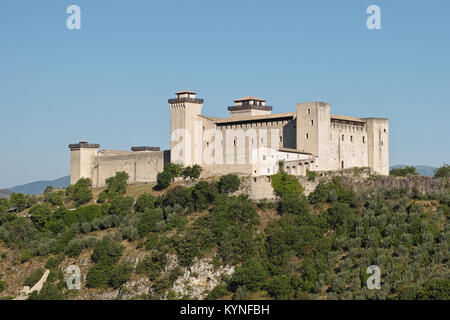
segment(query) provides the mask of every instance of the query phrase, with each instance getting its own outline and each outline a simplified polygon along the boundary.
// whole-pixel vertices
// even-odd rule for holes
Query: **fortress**
[[[171,133],[171,149],[162,151],[159,147],[132,147],[131,151],[99,150],[99,144],[92,144],[85,141],[69,145],[71,153],[71,184],[75,183],[81,178],[90,178],[94,186],[105,186],[105,180],[121,170],[129,174],[129,183],[138,182],[154,182],[158,173],[162,171],[166,162],[179,162],[186,166],[197,164],[203,168],[202,176],[217,176],[231,173],[256,177],[275,174],[279,169],[279,161],[284,160],[286,171],[295,175],[306,175],[306,170],[315,171],[323,171],[336,170],[353,167],[370,167],[372,171],[382,175],[389,175],[389,123],[387,118],[362,118],[334,115],[330,113],[330,104],[322,102],[312,102],[298,103],[294,112],[272,114],[272,107],[267,105],[264,99],[249,97],[234,100],[234,105],[228,107],[230,118],[219,118],[202,115],[203,99],[196,98],[196,93],[191,91],[181,91],[176,93],[176,98],[168,100],[171,113],[170,127]]]

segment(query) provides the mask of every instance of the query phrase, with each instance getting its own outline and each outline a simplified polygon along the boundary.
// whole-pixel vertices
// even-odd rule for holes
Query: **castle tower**
[[[368,164],[371,169],[379,174],[384,175],[389,175],[389,120],[386,118],[365,118],[367,129],[368,155]]]
[[[93,165],[94,159],[98,151],[100,144],[90,144],[85,141],[81,141],[76,144],[70,144],[69,146],[71,153],[71,162],[70,183],[74,184],[81,178],[90,178],[92,181],[93,173]]]
[[[328,103],[320,102],[310,102],[306,103],[298,103],[296,112],[297,112],[296,120],[297,132],[297,150],[311,154],[320,158],[316,163],[315,170],[330,170],[329,165],[327,161],[330,142],[330,106]]]
[[[168,99],[171,113],[171,119],[170,123],[171,127],[171,162],[182,162],[186,167],[195,163],[201,164],[201,157],[197,157],[202,153],[202,126],[199,117],[201,114],[203,103],[203,99],[198,99],[195,92],[185,90],[185,91],[176,92],[176,99]]]
[[[230,112],[230,117],[232,118],[253,116],[262,115],[267,115],[271,113],[272,107],[265,105],[266,100],[249,96],[244,98],[234,100],[235,104],[234,106],[229,106],[228,109]]]

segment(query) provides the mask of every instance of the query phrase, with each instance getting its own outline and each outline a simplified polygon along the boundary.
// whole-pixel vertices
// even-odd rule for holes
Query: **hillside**
[[[26,194],[35,195],[43,194],[46,187],[51,186],[55,188],[65,188],[69,186],[70,182],[70,176],[66,176],[53,180],[47,180],[37,181],[26,184],[13,187],[7,189],[8,191]]]
[[[0,213],[0,297],[16,297],[25,283],[33,286],[47,268],[52,271],[40,294],[31,294],[30,299],[343,299],[449,299],[449,250],[450,232],[447,222],[450,210],[450,196],[448,188],[426,190],[410,192],[398,186],[401,178],[385,177],[379,189],[362,189],[362,181],[375,186],[373,177],[343,177],[341,173],[331,176],[309,177],[308,181],[315,186],[306,198],[302,193],[303,188],[295,177],[288,175],[272,176],[274,191],[280,197],[275,201],[251,201],[245,196],[244,179],[232,175],[203,181],[173,183],[165,190],[155,191],[150,184],[127,185],[119,176],[106,188],[92,190],[82,181],[65,192],[52,191],[39,198],[39,203],[21,213]],[[80,290],[66,290],[64,272],[70,264],[81,268],[82,281]],[[367,267],[374,264],[381,267],[381,290],[370,290],[366,287]],[[408,177],[410,182],[425,177]],[[436,185],[443,185],[441,178],[436,178]],[[103,204],[94,204],[100,198]]]

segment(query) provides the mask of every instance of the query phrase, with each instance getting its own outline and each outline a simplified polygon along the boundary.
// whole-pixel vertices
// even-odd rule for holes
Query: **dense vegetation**
[[[401,176],[414,175],[418,175],[418,173],[415,167],[411,166],[406,166],[402,168],[397,168],[390,170],[390,175],[393,176]]]
[[[215,181],[200,181],[190,187],[174,185],[158,196],[144,193],[134,198],[126,195],[128,175],[121,171],[107,181],[107,188],[99,196],[96,204],[89,203],[93,197],[89,179],[84,179],[65,190],[54,190],[49,187],[41,198],[16,195],[10,200],[0,199],[0,239],[7,247],[21,253],[16,263],[25,263],[37,257],[46,257],[45,267],[51,270],[49,278],[41,292],[30,295],[29,299],[61,299],[68,298],[77,293],[66,289],[60,266],[65,256],[76,257],[89,249],[91,262],[84,286],[88,288],[120,288],[134,275],[148,277],[152,284],[149,295],[141,298],[174,298],[172,285],[195,260],[204,257],[213,257],[213,263],[216,267],[228,265],[236,266],[232,277],[224,276],[221,283],[208,294],[208,299],[230,298],[237,299],[268,298],[281,299],[449,299],[449,250],[450,232],[447,222],[450,210],[450,195],[426,195],[415,193],[409,196],[404,189],[380,190],[368,193],[358,193],[344,188],[337,177],[326,183],[321,181],[308,197],[303,196],[303,188],[297,179],[282,171],[271,177],[272,185],[279,199],[276,203],[262,200],[256,203],[248,199],[246,195],[236,195],[241,180],[235,175],[226,175]],[[382,283],[381,290],[370,290],[366,287],[367,267],[374,264],[380,266]],[[126,240],[145,253],[135,268],[124,256]],[[170,175],[169,184],[184,172],[189,180],[202,171],[186,173],[186,168],[170,164],[164,172]],[[44,270],[37,267],[24,281],[24,285],[32,285],[38,281]],[[168,254],[177,256],[178,266],[165,270],[169,263]],[[8,212],[12,204],[20,208],[22,213]],[[0,279],[0,293],[6,289],[5,279]],[[101,229],[106,235],[96,236]]]

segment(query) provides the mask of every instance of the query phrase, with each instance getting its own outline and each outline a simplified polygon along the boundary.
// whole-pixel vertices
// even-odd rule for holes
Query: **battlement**
[[[136,147],[131,147],[131,150],[134,152],[151,151],[160,151],[160,147],[148,146],[134,146]]]
[[[98,149],[100,146],[100,144],[90,144],[86,141],[79,141],[79,143],[73,144],[69,144],[69,146],[68,146],[72,152],[73,151],[78,150],[82,148],[91,148]]]
[[[173,104],[187,102],[199,104],[203,104],[204,100],[196,98],[196,92],[185,90],[174,93],[176,94],[176,98],[174,99],[169,99],[168,102],[169,104]]]

